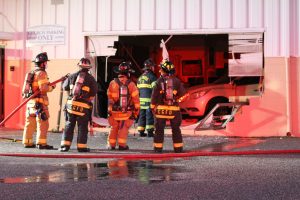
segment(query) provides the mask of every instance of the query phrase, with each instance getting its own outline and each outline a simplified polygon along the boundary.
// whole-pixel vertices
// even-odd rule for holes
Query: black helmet
[[[144,65],[143,70],[148,70],[152,68],[150,67],[155,67],[156,63],[155,65],[154,61],[150,58],[144,61]]]
[[[120,74],[128,75],[130,73],[134,73],[134,70],[132,69],[131,68],[132,65],[131,62],[122,62],[114,71],[115,73]]]
[[[42,63],[48,61],[49,61],[48,58],[47,53],[45,52],[38,54],[35,59],[35,60],[31,62],[39,63]]]
[[[169,60],[164,60],[160,65],[161,69],[165,72],[169,74],[174,74],[175,72],[175,67],[172,62],[168,61]]]
[[[78,64],[78,66],[85,69],[89,69],[93,67],[92,66],[90,60],[86,58],[81,58]]]

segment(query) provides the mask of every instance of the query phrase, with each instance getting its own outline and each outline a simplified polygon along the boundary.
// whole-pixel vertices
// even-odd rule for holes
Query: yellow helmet
[[[175,72],[175,67],[172,62],[168,61],[169,60],[164,60],[160,65],[161,69],[165,72],[169,74],[174,74]]]

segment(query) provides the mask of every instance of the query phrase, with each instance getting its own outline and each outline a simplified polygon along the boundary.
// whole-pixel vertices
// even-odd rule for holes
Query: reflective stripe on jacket
[[[88,110],[92,108],[92,106],[87,103],[82,103],[84,102],[77,101],[70,99],[68,101],[67,99],[66,107],[68,112],[72,114],[80,116],[84,116],[88,111]]]

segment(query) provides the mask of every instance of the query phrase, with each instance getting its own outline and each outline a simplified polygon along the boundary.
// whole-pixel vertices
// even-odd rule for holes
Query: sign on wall
[[[29,27],[27,30],[27,42],[26,40],[27,46],[40,45],[64,45],[65,43],[65,28],[64,26],[54,25],[43,25],[39,26]]]

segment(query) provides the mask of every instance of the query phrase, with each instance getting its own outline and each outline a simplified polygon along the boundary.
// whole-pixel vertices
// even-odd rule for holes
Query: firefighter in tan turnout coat
[[[111,81],[107,92],[108,98],[108,112],[109,116],[108,120],[111,127],[107,142],[108,144],[107,148],[112,150],[116,148],[118,143],[118,150],[128,150],[129,148],[127,144],[128,130],[132,125],[139,112],[140,108],[139,95],[138,89],[135,84],[135,83],[130,80],[130,74],[134,72],[131,68],[131,63],[127,62],[122,62],[115,71],[118,75],[118,77]]]
[[[47,145],[47,133],[49,126],[49,116],[48,105],[49,105],[47,93],[52,91],[56,86],[50,86],[46,70],[48,58],[47,53],[43,51],[43,53],[38,54],[33,62],[35,63],[35,69],[27,74],[25,80],[22,93],[24,98],[28,98],[35,92],[40,89],[40,93],[34,98],[28,101],[26,111],[26,117],[22,143],[23,143],[25,148],[32,148],[36,147],[39,149],[53,149],[53,146]],[[36,138],[36,145],[34,144],[33,139],[33,134],[36,130],[37,133]]]

